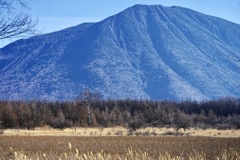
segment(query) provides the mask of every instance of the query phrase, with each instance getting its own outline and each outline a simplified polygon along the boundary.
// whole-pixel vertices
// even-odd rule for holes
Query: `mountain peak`
[[[164,7],[160,5],[146,6],[148,5],[136,5],[123,11],[100,22],[88,24],[83,24],[60,31],[23,40],[19,40],[5,47],[0,50],[0,99],[31,99],[64,100],[75,99],[85,88],[102,93],[105,98],[120,98],[166,99],[175,100],[192,99],[197,100],[219,98],[225,96],[239,96],[238,85],[240,77],[238,73],[240,54],[240,26],[230,22],[181,7]]]

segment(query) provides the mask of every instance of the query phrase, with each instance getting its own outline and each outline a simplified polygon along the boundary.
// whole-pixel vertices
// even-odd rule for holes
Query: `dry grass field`
[[[146,160],[164,159],[168,160],[173,159],[184,160],[182,159],[197,160],[240,160],[240,130],[219,130],[209,129],[205,130],[197,129],[189,129],[185,131],[181,129],[177,132],[171,128],[148,128],[140,129],[135,132],[130,132],[126,129],[122,127],[108,128],[81,128],[58,130],[47,127],[42,128],[37,128],[34,130],[4,130],[3,134],[0,137],[0,160],[11,159],[19,160],[26,159],[67,159],[72,160],[76,159],[89,160],[106,160],[110,159],[119,160],[140,160]]]
[[[224,138],[202,137],[156,137],[118,136],[112,137],[100,136],[87,137],[81,136],[40,136],[0,136],[0,159],[74,159],[137,159],[211,159],[231,159],[239,159],[240,147],[239,148],[240,138]]]
[[[172,135],[193,136],[218,137],[233,138],[239,138],[240,136],[240,130],[227,130],[207,129],[205,130],[196,128],[198,129],[191,128],[184,131],[183,129],[179,129],[178,132],[175,129],[171,128],[155,128],[153,127],[143,128],[133,132],[129,132],[126,128],[122,127],[106,128],[69,128],[62,130],[50,128],[51,127],[45,126],[47,127],[37,128],[33,130],[9,129],[4,131],[2,135],[9,136],[129,136],[127,135],[136,136],[165,136]]]

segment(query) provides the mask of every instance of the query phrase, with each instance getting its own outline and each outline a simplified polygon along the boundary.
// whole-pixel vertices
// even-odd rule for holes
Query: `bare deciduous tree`
[[[28,35],[34,33],[35,31],[36,22],[32,20],[32,17],[27,13],[28,9],[29,9],[26,1],[24,0],[0,0],[0,39],[13,38],[23,37]]]
[[[88,125],[91,126],[93,125],[94,116],[93,113],[93,109],[92,107],[93,103],[101,98],[101,94],[98,92],[91,92],[91,91],[87,89],[83,91],[77,98],[77,102],[82,102],[82,103],[84,106],[86,110],[88,119]]]

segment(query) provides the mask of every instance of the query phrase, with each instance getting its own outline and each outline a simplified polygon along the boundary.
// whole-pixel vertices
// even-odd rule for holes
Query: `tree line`
[[[179,102],[171,101],[136,100],[127,99],[123,100],[116,100],[112,99],[108,100],[104,100],[94,97],[94,95],[86,96],[73,101],[58,101],[54,102],[40,101],[0,101],[0,129],[15,128],[22,128],[33,129],[36,127],[40,127],[48,125],[54,128],[63,129],[69,127],[104,127],[123,126],[133,130],[143,127],[151,126],[152,127],[167,127],[184,128],[192,127],[207,128],[230,129],[240,129],[240,103],[238,99],[231,98],[227,98],[216,100],[211,100],[199,102],[187,100]]]

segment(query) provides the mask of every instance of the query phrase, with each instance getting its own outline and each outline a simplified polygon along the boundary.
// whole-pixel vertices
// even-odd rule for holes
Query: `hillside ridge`
[[[178,7],[164,7],[160,5],[136,5],[96,23],[85,23],[59,31],[16,41],[8,45],[0,50],[0,99],[23,100],[31,99],[58,100],[64,100],[75,99],[83,90],[87,88],[91,90],[100,92],[104,98],[110,98],[123,99],[127,98],[136,99],[160,99],[179,100],[190,99],[195,100],[212,99],[229,96],[238,97],[240,94],[237,87],[240,79],[239,71],[240,47],[240,25],[215,17],[206,15],[186,8]]]

